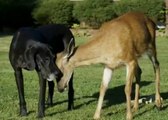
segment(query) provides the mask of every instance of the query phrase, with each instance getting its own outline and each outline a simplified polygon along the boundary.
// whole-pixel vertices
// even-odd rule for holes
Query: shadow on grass
[[[161,93],[161,97],[163,98],[163,107],[161,110],[166,110],[168,107],[168,103],[166,104],[164,104],[164,101],[167,100],[168,100],[168,92],[163,92],[165,93]]]
[[[104,100],[108,101],[107,102],[106,107],[110,107],[112,105],[118,104],[122,103],[126,101],[125,96],[124,89],[125,85],[120,85],[122,86],[118,86],[107,90],[105,96]],[[99,92],[94,93],[92,96],[85,96],[77,98],[74,99],[74,101],[75,103],[75,100],[84,99],[92,98],[91,99],[93,100],[90,100],[81,104],[77,106],[76,105],[74,109],[78,109],[84,105],[88,105],[95,101],[97,101],[99,96]],[[63,100],[65,101],[56,102],[52,105],[55,106],[69,101],[67,100]],[[148,85],[152,82],[148,82],[144,81],[145,82],[141,82],[141,87],[143,87]],[[132,95],[133,98],[135,96],[133,95]],[[47,106],[46,110],[48,108]],[[134,94],[134,92],[132,93]],[[133,88],[134,90],[134,87]]]
[[[106,103],[104,107],[104,108],[109,107],[113,105],[120,104],[126,102],[125,92],[124,91],[125,85],[120,86],[116,87],[115,87],[107,90],[105,96],[104,101],[105,99]],[[147,86],[153,82],[143,81],[140,83],[141,88]],[[135,88],[135,84],[133,84],[131,99],[134,99],[135,93],[134,94]],[[95,93],[94,95],[93,93],[93,97],[97,98],[99,97],[99,93]]]
[[[115,87],[107,90],[105,96],[104,101],[106,101],[106,103],[104,107],[102,108],[107,108],[113,105],[124,103],[126,103],[125,93],[124,91],[125,85],[120,85],[122,86]],[[73,99],[75,104],[75,100],[86,99],[90,98],[89,99],[89,100],[83,103],[73,107],[75,108],[73,109],[78,109],[82,107],[83,106],[89,105],[90,104],[98,100],[99,94],[99,92],[94,93],[92,96],[85,96],[78,98]],[[140,84],[141,88],[147,86],[153,82],[143,81]],[[66,109],[62,111],[58,111],[47,115],[47,116],[51,116],[56,114],[58,113],[62,113],[68,111],[67,109]],[[164,93],[161,93],[161,95],[163,99],[164,100],[168,99],[168,92]],[[64,100],[64,101],[57,102],[52,105],[55,106],[66,102],[67,104],[68,102],[68,100]],[[133,88],[131,98],[134,99],[135,84],[133,84]],[[163,110],[167,109],[168,105],[163,105],[162,111]],[[141,96],[140,98],[144,97],[148,97],[152,95],[147,95],[149,96]],[[144,114],[146,112],[150,110],[148,110],[141,113],[140,114]],[[144,106],[142,103],[139,107],[140,107],[140,108]],[[151,109],[153,109],[152,107]],[[109,114],[111,114],[110,112]],[[137,115],[139,116],[139,114]]]
[[[157,109],[158,111],[159,112],[166,110],[168,107],[168,103],[163,102],[167,100],[168,100],[168,92],[163,92],[165,93],[161,93],[161,97],[163,98],[162,104],[162,108],[159,108],[159,110],[156,106],[156,104],[155,106],[153,102],[152,104],[154,105],[152,107],[148,107],[148,109],[144,109],[144,111],[140,113],[139,113],[133,117],[135,117],[140,116],[148,112],[149,111],[154,110],[152,109]],[[141,96],[144,97],[154,96],[156,94],[152,94],[152,95],[145,96]],[[140,108],[144,106],[145,106],[145,104],[141,104],[140,107]]]
[[[36,112],[37,111],[31,110],[33,111],[28,111],[28,115],[29,115]]]

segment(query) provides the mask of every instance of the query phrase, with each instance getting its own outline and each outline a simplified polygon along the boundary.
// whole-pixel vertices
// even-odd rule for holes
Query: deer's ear
[[[65,52],[66,56],[65,54],[65,58],[69,58],[74,52],[75,44],[74,38],[71,38],[71,39],[68,45],[67,44],[67,48],[65,48],[66,51]]]

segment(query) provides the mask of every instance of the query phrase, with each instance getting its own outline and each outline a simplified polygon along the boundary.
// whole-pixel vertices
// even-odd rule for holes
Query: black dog
[[[62,77],[62,73],[59,69],[55,63],[57,53],[62,52],[68,50],[67,46],[71,41],[75,45],[74,37],[69,29],[63,25],[47,25],[35,29],[29,28],[22,28],[14,34],[10,47],[9,55],[9,59],[14,70],[14,73],[18,90],[20,106],[20,115],[23,116],[27,115],[26,100],[25,102],[24,93],[24,87],[23,80],[22,69],[30,70],[34,70],[35,69],[39,77],[40,91],[39,95],[38,112],[38,117],[44,117],[45,103],[46,79],[47,80],[48,79],[49,92],[48,95],[47,104],[51,105],[53,104],[52,100],[53,96],[54,84],[53,79],[56,78],[58,82],[61,77]],[[72,75],[71,80],[69,85],[68,100],[68,108],[69,110],[73,108],[73,100],[74,96],[73,83],[72,81],[73,77]]]

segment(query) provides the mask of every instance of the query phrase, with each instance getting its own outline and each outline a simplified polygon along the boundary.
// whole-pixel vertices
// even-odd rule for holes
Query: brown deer
[[[63,73],[63,77],[61,79],[58,83],[58,90],[63,91],[67,86],[74,69],[74,68],[85,65],[96,64],[100,63],[105,65],[103,77],[100,89],[100,93],[97,108],[94,116],[94,120],[100,118],[100,114],[105,93],[112,76],[112,72],[117,68],[121,66],[125,65],[127,73],[126,76],[126,82],[125,89],[127,110],[126,117],[127,120],[132,120],[131,103],[131,92],[133,79],[136,78],[135,100],[134,103],[133,110],[137,111],[138,107],[139,92],[140,86],[141,69],[138,64],[138,58],[142,56],[143,54],[147,54],[153,65],[155,74],[156,84],[156,91],[155,100],[157,108],[161,108],[160,83],[160,72],[159,63],[157,59],[156,47],[155,42],[155,25],[153,21],[141,13],[135,12],[129,12],[111,21],[104,23],[99,30],[91,39],[88,43],[82,45],[77,47],[74,47],[70,43],[69,48],[75,48],[71,51],[68,51],[68,53],[64,53],[60,59],[57,63],[59,67]]]

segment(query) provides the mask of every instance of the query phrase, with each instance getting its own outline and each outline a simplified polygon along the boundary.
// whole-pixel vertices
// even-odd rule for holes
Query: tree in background
[[[33,18],[37,21],[38,24],[47,24],[60,23],[69,25],[71,24],[73,19],[72,16],[73,3],[68,0],[39,0],[38,6],[33,10],[32,14]]]
[[[167,37],[168,35],[168,0],[165,0],[165,6],[166,6],[165,10],[165,14],[166,16],[165,15],[166,21],[166,28],[165,33]]]
[[[160,12],[163,8],[163,0],[121,0],[120,2],[116,2],[114,5],[114,11],[118,16],[125,13],[129,11],[139,11],[144,13],[150,17],[151,17],[155,20],[157,20],[160,14]]]
[[[161,15],[160,16],[160,12],[163,8],[163,0],[122,0],[115,2],[112,1],[114,0],[85,0],[82,2],[80,2],[74,6],[73,14],[75,18],[77,18],[80,22],[83,21],[92,26],[93,27],[98,27],[104,22],[110,20],[127,12],[132,11],[139,11],[144,13],[155,20],[156,21],[158,20]]]
[[[31,26],[33,24],[33,20],[31,14],[32,10],[35,6],[36,4],[36,0],[0,0],[0,15],[1,13],[0,26],[2,32],[4,28],[15,28],[13,29],[23,26]]]
[[[84,1],[76,3],[74,7],[73,14],[73,16],[79,20],[80,21],[85,22],[89,25],[95,28],[99,27],[102,23],[111,19],[115,17],[115,14],[112,8],[113,6],[113,1],[111,0],[84,0]]]
[[[0,13],[2,17],[1,16],[0,23],[0,28],[1,30],[6,27],[12,28],[16,28],[26,26],[30,26],[35,25],[32,23],[41,24],[46,24],[59,23],[66,24],[70,26],[74,21],[74,19],[79,21],[80,22],[84,22],[91,26],[91,27],[98,28],[101,24],[125,13],[129,11],[141,11],[148,15],[156,20],[158,20],[160,16],[160,11],[163,10],[163,2],[168,3],[167,0],[122,0],[115,2],[112,1],[114,0],[86,0],[78,2],[73,2],[69,0],[0,0]],[[165,31],[168,31],[168,27],[167,30]]]

